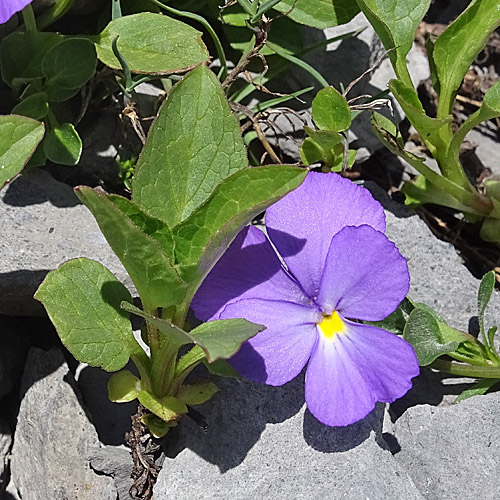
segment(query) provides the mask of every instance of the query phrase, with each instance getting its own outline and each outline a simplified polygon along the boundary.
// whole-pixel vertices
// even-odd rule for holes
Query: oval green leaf
[[[111,21],[99,36],[95,40],[98,58],[106,65],[115,69],[120,69],[121,65],[113,53],[112,42],[119,35],[117,46],[132,72],[158,75],[183,72],[209,60],[209,54],[201,38],[201,33],[190,26],[182,22],[163,15],[149,12],[142,13],[126,16]]]
[[[0,189],[16,176],[24,167],[34,152],[44,135],[44,124],[27,117],[14,115],[0,116]]]
[[[162,106],[149,134],[147,141],[137,165],[132,187],[134,202],[152,215],[166,222],[169,227],[173,227],[190,216],[193,211],[207,200],[219,183],[234,173],[247,167],[246,151],[241,135],[238,121],[232,113],[220,84],[212,71],[204,66],[200,66],[187,75],[171,92],[167,100]]]
[[[459,345],[458,341],[443,342],[441,331],[437,320],[434,315],[424,308],[418,307],[411,312],[403,332],[403,338],[413,346],[419,362],[420,366],[427,366],[440,356],[454,351]]]
[[[107,384],[108,394],[110,401],[118,403],[126,403],[135,400],[141,390],[141,381],[128,370],[121,370],[111,376]]]
[[[347,23],[359,12],[359,8],[354,0],[283,0],[273,8],[288,15],[288,17],[301,24],[321,29],[323,29]]]
[[[335,132],[340,132],[348,129],[351,123],[351,110],[345,98],[335,88],[329,87],[323,89],[318,92],[312,103],[312,113],[313,119],[319,129]]]
[[[24,99],[19,103],[12,109],[12,113],[21,115],[38,120],[39,120],[47,116],[49,108],[48,101],[48,95],[44,92],[38,92],[31,95]]]
[[[76,94],[80,89],[95,73],[97,62],[97,58],[95,48],[92,42],[84,38],[78,38],[77,37],[64,40],[48,50],[43,59],[41,67],[43,75],[46,79],[44,90],[47,94],[50,101],[61,102],[70,98]]]
[[[73,124],[69,123],[64,123],[49,131],[45,138],[43,145],[44,153],[49,160],[57,164],[72,166],[78,163],[82,153],[83,145],[82,141]]]
[[[120,308],[120,302],[132,300],[130,294],[124,285],[119,282],[111,272],[98,262],[84,258],[78,258],[67,262],[48,274],[35,294],[35,298],[42,302],[63,343],[76,359],[92,366],[100,367],[107,371],[116,371],[124,367],[132,354],[142,351],[134,338],[128,314]]]

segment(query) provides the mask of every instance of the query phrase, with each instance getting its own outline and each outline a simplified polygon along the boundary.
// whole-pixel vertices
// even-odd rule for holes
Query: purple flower
[[[306,365],[305,397],[308,408],[317,419],[330,426],[345,426],[360,420],[370,412],[378,401],[392,402],[406,393],[412,385],[411,381],[420,371],[413,348],[401,338],[382,329],[362,323],[356,320],[376,321],[384,319],[396,309],[409,290],[409,275],[406,261],[385,235],[385,215],[382,207],[368,191],[335,174],[325,174],[310,172],[301,186],[267,210],[266,221],[268,240],[263,232],[252,226],[244,228],[208,276],[195,296],[192,306],[197,317],[203,321],[241,317],[266,326],[266,330],[246,342],[230,362],[239,373],[255,381],[277,386],[284,384],[298,375]]]
[[[15,13],[20,11],[34,0],[0,0],[0,24],[6,23]]]

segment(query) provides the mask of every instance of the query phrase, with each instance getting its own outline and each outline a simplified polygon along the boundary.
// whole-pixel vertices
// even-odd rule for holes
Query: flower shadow
[[[208,430],[204,434],[196,423],[188,418],[184,418],[181,425],[171,432],[166,441],[166,455],[170,458],[174,458],[185,449],[189,449],[208,462],[217,466],[222,473],[239,466],[254,447],[259,447],[254,453],[261,454],[280,449],[279,454],[293,453],[297,449],[310,447],[320,452],[327,453],[343,452],[359,446],[374,429],[373,423],[381,414],[381,407],[363,420],[353,425],[345,427],[328,427],[318,421],[305,409],[304,400],[304,372],[293,380],[281,387],[272,387],[242,379],[215,379],[220,390],[219,394],[199,408],[208,423]]]

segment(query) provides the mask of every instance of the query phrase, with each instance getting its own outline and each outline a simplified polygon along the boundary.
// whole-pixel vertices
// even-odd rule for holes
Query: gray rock
[[[21,498],[31,500],[94,500],[98,498],[104,500],[116,500],[117,492],[112,478],[96,474],[90,467],[89,462],[90,449],[99,446],[97,434],[82,408],[71,383],[72,379],[61,352],[57,348],[47,352],[37,349],[32,349],[28,356],[25,373],[22,380],[22,390],[24,394],[19,411],[12,453],[11,468],[11,479],[18,491]]]
[[[281,387],[272,387],[241,380],[219,379],[220,393],[200,408],[209,425],[206,435],[186,417],[168,438],[170,445],[166,458],[155,488],[155,499],[175,498],[181,500],[194,498],[243,500],[258,498],[329,499],[346,498],[357,500],[361,498],[380,499],[422,499],[421,495],[403,470],[397,464],[390,453],[377,444],[375,428],[379,428],[380,408],[362,421],[347,427],[331,428],[320,423],[304,408],[303,376]]]
[[[12,438],[10,429],[6,422],[0,417],[0,496],[4,491],[6,486],[8,474],[8,470],[9,454],[12,441]]]
[[[437,408],[426,405],[411,408],[395,423],[395,436],[401,449],[395,456],[396,460],[406,469],[425,498],[432,500],[447,500],[458,497],[462,500],[497,500],[500,490],[500,462],[498,458],[500,454],[500,392],[484,396],[478,396],[451,407]]]
[[[70,187],[53,179],[51,175],[41,169],[30,169],[0,192],[0,256],[0,314],[13,315],[44,315],[44,308],[32,298],[39,285],[48,271],[56,268],[69,259],[80,257],[88,257],[99,261],[109,269],[135,294],[134,288],[125,270],[106,242],[93,217],[86,207],[80,204]]]
[[[118,500],[130,500],[131,498],[129,491],[132,484],[131,473],[133,464],[130,452],[126,449],[119,447],[108,447],[104,448],[91,449],[90,461],[91,467],[98,472],[113,477],[118,494]]]
[[[494,176],[500,176],[500,149],[498,143],[498,139],[494,130],[492,130],[485,125],[479,128],[474,129],[468,133],[466,139],[468,140],[476,146],[476,154],[484,166],[491,169]]]

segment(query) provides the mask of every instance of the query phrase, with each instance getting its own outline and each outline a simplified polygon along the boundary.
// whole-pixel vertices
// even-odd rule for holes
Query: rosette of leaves
[[[323,170],[338,172],[346,168],[351,167],[355,160],[356,150],[349,150],[347,144],[347,138],[344,133],[351,124],[351,110],[345,97],[332,87],[328,87],[319,91],[312,103],[312,116],[317,128],[303,127],[308,135],[300,149],[300,155],[304,165],[310,165],[319,162],[323,164]]]
[[[357,0],[358,5],[373,26],[387,50],[396,75],[389,83],[389,88],[427,148],[438,164],[439,172],[435,172],[426,165],[424,159],[406,151],[393,125],[378,114],[373,114],[372,123],[376,134],[389,150],[405,159],[421,174],[416,181],[405,183],[406,203],[411,206],[427,203],[443,205],[463,212],[470,222],[481,221],[481,237],[486,241],[500,243],[500,190],[497,182],[486,182],[486,193],[479,193],[468,179],[459,159],[460,146],[471,129],[482,122],[500,116],[500,83],[496,83],[486,94],[481,107],[462,124],[457,131],[453,132],[451,110],[462,81],[472,62],[485,45],[489,36],[500,24],[500,0],[473,0],[465,10],[435,39],[430,38],[426,41],[433,85],[438,97],[437,115],[432,117],[425,113],[408,71],[406,57],[412,45],[416,29],[429,7],[431,0]]]
[[[231,357],[247,339],[264,329],[243,319],[211,321],[190,330],[186,317],[192,297],[206,276],[242,227],[263,210],[300,184],[308,171],[291,166],[279,165],[249,168],[238,122],[230,109],[218,80],[210,70],[202,65],[188,73],[171,91],[152,127],[137,165],[132,185],[132,200],[82,186],[76,189],[77,195],[93,214],[110,245],[130,275],[141,300],[142,308],[134,307],[129,291],[101,263],[83,258],[72,260],[48,274],[35,295],[44,305],[64,344],[78,360],[115,373],[109,381],[109,397],[116,402],[137,400],[150,411],[142,418],[154,435],[163,436],[194,405],[201,404],[215,394],[217,388],[212,381],[186,381],[186,377],[200,362],[216,373],[234,373],[221,360]],[[142,337],[148,347],[145,351],[134,337],[129,318],[131,313],[144,318]],[[131,358],[137,369],[137,374],[122,369]],[[179,356],[181,346],[185,353]]]

